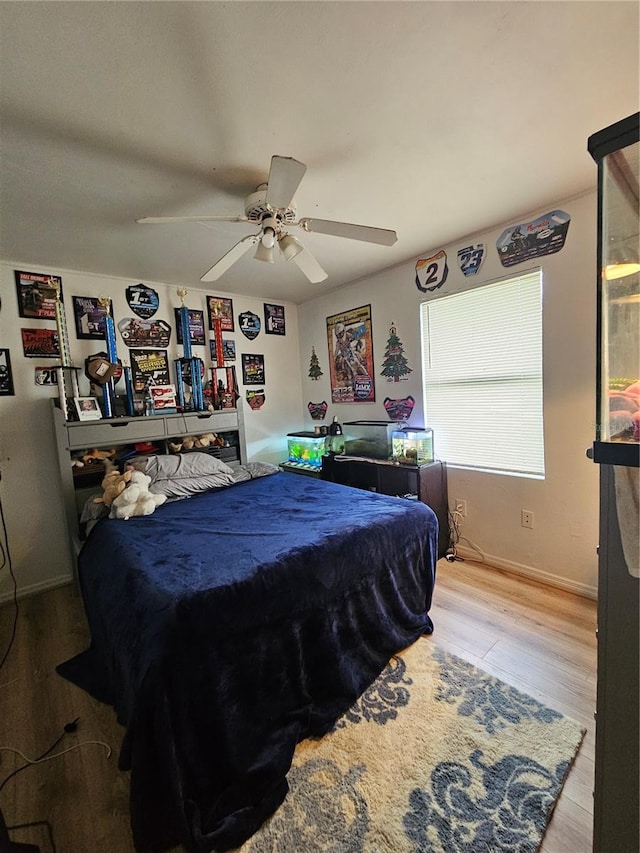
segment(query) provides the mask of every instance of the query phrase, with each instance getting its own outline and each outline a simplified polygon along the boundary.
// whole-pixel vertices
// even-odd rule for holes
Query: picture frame
[[[265,383],[265,376],[264,355],[260,354],[242,354],[241,357],[243,380],[243,384],[248,385],[260,385]]]
[[[204,316],[203,311],[188,309],[189,338],[191,345],[205,346]],[[180,309],[175,307],[176,340],[178,345],[184,345],[183,331],[182,326]]]
[[[263,303],[264,307],[265,329],[265,334],[286,336],[285,310],[283,305],[279,305],[267,303]]]
[[[211,296],[207,295],[206,299],[207,303],[207,307],[209,330],[215,331],[214,320],[217,314],[221,321],[221,331],[226,332],[234,332],[235,329],[232,299],[218,296]]]
[[[40,320],[56,320],[56,303],[59,295],[62,300],[62,282],[61,277],[52,275],[14,270],[14,275],[16,284],[19,316],[25,318]]]
[[[102,413],[98,403],[97,398],[89,396],[90,397],[75,397],[74,402],[77,414],[80,421],[88,421],[100,419],[102,418]]]
[[[105,318],[109,316],[113,317],[111,300],[106,307],[102,305],[98,297],[72,296],[72,302],[77,340],[105,340]]]

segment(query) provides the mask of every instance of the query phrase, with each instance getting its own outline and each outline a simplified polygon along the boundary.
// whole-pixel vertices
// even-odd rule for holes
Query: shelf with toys
[[[94,421],[69,421],[57,401],[52,399],[52,415],[58,455],[61,489],[72,556],[76,556],[80,547],[79,517],[85,502],[90,495],[99,491],[107,459],[121,469],[125,462],[136,455],[165,454],[194,451],[210,453],[232,467],[247,463],[244,421],[242,409],[180,413],[161,415],[106,418]]]

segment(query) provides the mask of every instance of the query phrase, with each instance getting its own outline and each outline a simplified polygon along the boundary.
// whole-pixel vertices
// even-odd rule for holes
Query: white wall
[[[448,255],[449,277],[435,297],[478,286],[539,264],[543,271],[544,291],[543,350],[546,477],[543,481],[453,468],[448,469],[450,507],[454,498],[467,500],[468,515],[460,531],[481,549],[489,563],[530,575],[586,595],[595,596],[597,583],[598,499],[597,467],[584,456],[592,442],[595,412],[596,194],[592,193],[525,214],[488,232],[465,237],[447,246],[427,247],[421,257],[428,258],[444,247]],[[384,397],[399,398],[411,395],[417,400],[410,424],[423,424],[420,360],[419,304],[428,297],[415,286],[415,260],[386,270],[339,291],[320,296],[299,307],[303,403],[328,400],[330,417],[336,414],[341,421],[364,419],[388,420],[382,404]],[[326,316],[371,303],[376,371],[376,403],[331,405],[326,327]],[[561,252],[506,269],[501,265],[494,245],[506,226],[533,219],[558,207],[572,216],[566,242]],[[380,375],[390,323],[395,323],[412,371],[407,381],[392,383]],[[477,275],[465,279],[457,264],[457,250],[473,242],[484,242],[487,255]],[[316,349],[324,375],[317,382],[307,378],[312,343]],[[519,515],[522,508],[534,511],[535,529],[522,529]],[[490,436],[478,436],[478,441],[492,440]],[[439,439],[434,435],[436,454]]]
[[[20,594],[33,592],[67,581],[72,575],[69,561],[58,479],[49,397],[57,397],[57,388],[35,386],[34,370],[36,365],[55,365],[57,360],[24,358],[20,328],[56,328],[55,322],[19,318],[14,270],[47,273],[61,276],[72,358],[75,364],[83,366],[87,355],[105,349],[101,341],[76,340],[71,296],[111,296],[115,321],[134,316],[125,300],[125,289],[137,281],[38,266],[22,261],[0,263],[0,347],[10,349],[15,397],[0,397],[0,493],[7,529],[9,547]],[[265,335],[262,300],[221,293],[212,285],[208,291],[189,290],[185,302],[190,309],[203,310],[207,325],[206,294],[233,298],[236,332],[223,335],[235,339],[237,352],[236,368],[242,400],[246,389],[242,384],[241,353],[263,353],[265,357],[265,403],[260,410],[252,411],[245,401],[243,406],[249,459],[277,463],[286,457],[286,433],[301,429],[303,424],[300,408],[301,382],[298,358],[299,347],[296,305],[285,303],[286,336]],[[181,304],[175,287],[153,282],[144,281],[159,293],[160,306],[155,318],[169,322],[173,330],[168,355],[170,360],[183,354],[182,347],[176,347],[174,308]],[[262,320],[262,332],[251,342],[239,331],[237,315],[246,309],[255,312]],[[0,571],[0,602],[11,594],[12,588],[6,567]],[[116,330],[118,356],[126,365],[128,350]],[[194,354],[204,358],[206,368],[211,365],[208,348],[194,347]],[[81,393],[89,394],[89,384],[81,370]],[[264,301],[283,304],[265,294]]]

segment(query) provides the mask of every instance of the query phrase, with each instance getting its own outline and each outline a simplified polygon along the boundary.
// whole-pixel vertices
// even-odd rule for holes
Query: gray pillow
[[[212,489],[225,487],[234,484],[233,469],[213,456],[200,452],[142,457],[132,461],[133,466],[151,477],[149,489],[152,493],[165,495],[169,498],[187,497],[196,493]]]
[[[270,463],[262,462],[250,462],[245,465],[241,465],[236,468],[234,472],[234,479],[236,483],[242,482],[248,480],[277,473],[280,469],[276,466]]]

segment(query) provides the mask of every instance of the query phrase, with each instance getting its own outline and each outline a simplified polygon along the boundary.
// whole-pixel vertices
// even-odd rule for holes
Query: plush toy
[[[116,449],[114,448],[106,450],[96,448],[92,448],[82,455],[82,462],[86,464],[91,464],[103,461],[114,457],[116,453]]]
[[[117,496],[123,492],[132,477],[132,469],[128,468],[121,474],[112,464],[104,463],[109,466],[101,484],[103,491],[103,495],[94,497],[93,502],[97,504],[101,503],[108,507],[110,507]]]
[[[152,478],[142,472],[133,470],[131,474],[130,481],[117,497],[113,500],[109,517],[113,518],[128,519],[135,516],[151,515],[158,506],[162,505],[166,500],[166,495],[152,494],[148,488]]]
[[[170,441],[168,446],[172,453],[179,453],[182,448],[183,444],[182,440],[178,439],[174,441]]]
[[[194,436],[185,436],[182,440],[182,448],[187,451],[192,450],[194,446],[196,441]]]
[[[206,448],[210,446],[215,446],[217,436],[213,433],[208,433],[197,436],[195,443],[196,447]]]

